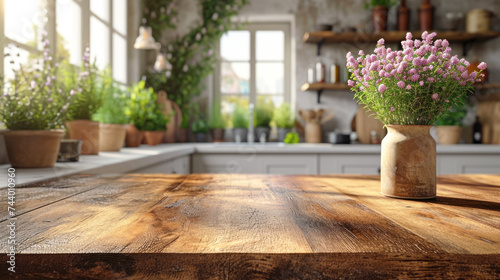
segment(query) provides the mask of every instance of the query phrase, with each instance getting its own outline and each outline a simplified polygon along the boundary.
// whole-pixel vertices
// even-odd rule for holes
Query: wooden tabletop
[[[74,176],[16,188],[16,272],[11,277],[19,279],[37,278],[74,279],[79,277],[97,279],[333,279],[446,278],[493,279],[500,278],[500,175],[468,175],[438,176],[438,198],[430,201],[415,201],[387,198],[380,195],[380,180],[378,176],[335,175],[329,176],[234,175],[222,174],[161,175],[139,175]],[[4,241],[7,237],[7,194],[5,189],[0,191],[1,217],[0,226]],[[10,273],[5,268],[0,270],[0,280]],[[6,247],[2,247],[2,261],[6,261]]]

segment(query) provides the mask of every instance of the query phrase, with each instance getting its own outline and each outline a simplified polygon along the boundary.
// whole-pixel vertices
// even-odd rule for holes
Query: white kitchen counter
[[[120,173],[132,172],[138,170],[177,158],[194,154],[223,154],[228,155],[271,154],[294,155],[292,154],[314,155],[318,156],[335,154],[344,156],[353,155],[359,156],[366,155],[380,155],[380,145],[346,144],[342,145],[322,144],[308,144],[304,143],[288,145],[280,143],[271,143],[261,144],[257,143],[253,145],[230,143],[188,143],[184,144],[163,144],[156,146],[143,145],[138,148],[125,148],[118,152],[101,152],[96,156],[81,156],[79,162],[58,163],[52,168],[30,169],[16,169],[16,185],[38,182],[49,179],[73,174]],[[489,155],[497,156],[500,163],[500,145],[482,145],[461,144],[457,145],[437,145],[437,155]],[[0,165],[0,189],[7,186],[7,169],[11,166],[8,164]]]

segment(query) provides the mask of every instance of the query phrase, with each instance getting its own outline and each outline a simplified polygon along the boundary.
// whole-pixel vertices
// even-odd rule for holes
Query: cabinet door
[[[380,155],[351,155],[320,155],[320,174],[350,174],[373,175],[380,175]]]
[[[438,174],[500,174],[500,155],[439,155],[438,158]]]

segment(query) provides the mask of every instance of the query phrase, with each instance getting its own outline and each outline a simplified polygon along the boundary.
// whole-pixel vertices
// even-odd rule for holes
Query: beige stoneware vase
[[[436,143],[429,131],[432,126],[428,125],[387,125],[388,134],[382,139],[381,154],[381,191],[384,196],[407,199],[431,199],[436,197]]]

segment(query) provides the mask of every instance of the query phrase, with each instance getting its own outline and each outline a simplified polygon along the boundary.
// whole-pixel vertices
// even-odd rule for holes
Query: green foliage
[[[234,111],[233,116],[232,122],[233,124],[233,128],[244,128],[248,129],[249,122],[248,117],[248,110],[242,107],[237,106]]]
[[[226,127],[226,122],[223,118],[221,114],[220,106],[220,102],[218,101],[214,101],[213,107],[212,110],[212,114],[210,120],[210,128],[213,129],[225,129]]]
[[[294,132],[290,132],[285,136],[284,143],[289,144],[295,144],[300,142],[300,139],[298,133]]]
[[[274,105],[271,98],[269,97],[262,96],[258,96],[255,110],[254,119],[254,123],[255,127],[270,127],[270,124],[273,118]]]
[[[43,59],[36,60],[34,65],[19,65],[19,70],[14,71],[14,79],[5,83],[3,77],[0,77],[0,121],[3,121],[7,128],[13,130],[45,130],[61,128],[65,120],[66,116],[65,112],[67,109],[71,100],[70,91],[61,90],[61,81],[57,78],[59,67],[49,56],[49,43],[44,34],[41,39],[44,45],[44,55]],[[9,47],[5,60],[9,63],[15,64],[15,61],[19,54]]]
[[[103,104],[91,118],[95,121],[99,121],[100,123],[111,124],[126,124],[130,121],[125,113],[125,109],[127,98],[124,91],[114,84],[110,71],[108,70],[103,73],[103,82],[109,85],[103,93]]]
[[[146,75],[147,86],[152,86],[155,91],[164,90],[169,93],[169,97],[181,107],[182,111],[187,113],[186,108],[187,104],[191,102],[192,98],[199,95],[202,89],[202,80],[213,71],[217,61],[213,49],[223,33],[230,29],[232,25],[230,18],[238,13],[242,6],[247,4],[248,0],[201,0],[202,21],[185,35],[180,37],[167,46],[167,51],[168,69],[160,72],[147,71]],[[158,39],[165,29],[174,27],[176,22],[175,18],[176,10],[175,5],[170,6],[173,0],[146,0],[143,16],[152,27],[154,36]],[[168,6],[172,8],[169,16],[160,15],[163,6],[166,13]]]
[[[288,103],[283,103],[274,113],[274,120],[273,118],[275,125],[279,128],[293,128],[295,124],[295,118],[292,113],[291,111],[290,104]]]
[[[136,126],[138,130],[151,131],[166,130],[166,125],[169,121],[162,112],[160,106],[156,103],[157,97],[152,88],[145,88],[145,81],[141,81],[129,89],[130,93],[129,99],[127,102],[125,112],[129,118],[131,123]]]
[[[207,133],[209,129],[208,123],[203,119],[197,119],[192,122],[191,129],[193,133]]]
[[[75,93],[73,96],[72,101],[68,109],[68,119],[73,120],[91,120],[93,116],[102,105],[103,99],[103,94],[111,84],[100,76],[98,69],[95,64],[95,59],[93,63],[90,63],[90,49],[87,47],[84,54],[80,71],[78,72],[75,67],[67,62],[61,64],[60,79],[64,79],[64,86],[65,90],[74,89]]]
[[[456,104],[445,113],[440,119],[438,119],[434,125],[439,126],[449,125],[452,126],[462,126],[463,124],[461,123],[462,119],[466,116],[467,112],[467,108],[466,104]]]
[[[369,0],[369,2],[365,3],[365,9],[369,9],[373,8],[377,6],[384,6],[389,8],[394,6],[398,4],[400,2],[397,0]]]

